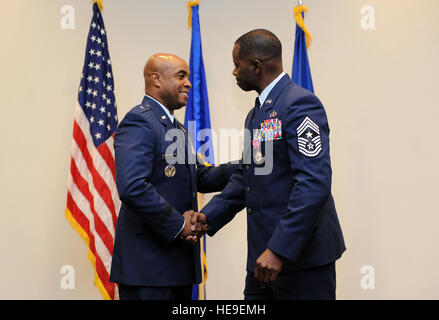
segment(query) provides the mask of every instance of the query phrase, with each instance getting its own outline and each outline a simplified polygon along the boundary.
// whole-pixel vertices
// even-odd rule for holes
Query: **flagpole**
[[[201,141],[197,141],[198,133],[206,129],[211,129],[209,111],[209,107],[206,80],[201,45],[201,35],[199,21],[199,0],[188,1],[189,16],[188,14],[188,25],[192,32],[191,37],[190,62],[189,64],[190,74],[190,80],[192,84],[187,103],[185,117],[185,125],[191,129],[190,122],[196,123],[193,130],[189,130],[195,140],[195,151],[198,156],[203,159],[207,167],[208,165],[204,159],[206,154],[199,154],[200,151]],[[202,282],[198,285],[194,285],[192,300],[206,300],[206,281],[208,275],[206,253],[206,235],[200,239],[200,254],[202,274]],[[209,150],[209,161],[211,165],[214,164],[213,149],[213,145],[209,145],[207,150]],[[199,195],[198,207],[202,208],[203,197]],[[212,141],[210,136],[206,146]],[[197,82],[193,79],[199,79]]]
[[[303,6],[303,0],[298,0],[298,4],[299,6]]]

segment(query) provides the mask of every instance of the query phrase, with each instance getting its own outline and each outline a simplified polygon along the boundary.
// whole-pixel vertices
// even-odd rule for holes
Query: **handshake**
[[[185,223],[184,227],[179,234],[178,238],[190,244],[194,244],[198,242],[201,237],[206,233],[208,228],[207,219],[206,215],[202,213],[198,212],[194,212],[192,209],[188,211],[184,212],[183,216],[185,219]]]

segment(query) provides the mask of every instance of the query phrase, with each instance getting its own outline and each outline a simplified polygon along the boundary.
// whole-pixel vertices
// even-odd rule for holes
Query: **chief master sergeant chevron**
[[[258,29],[246,33],[236,41],[233,50],[234,74],[238,86],[245,91],[257,90],[256,106],[249,111],[244,127],[250,131],[252,142],[247,141],[244,146],[243,160],[222,193],[214,197],[201,211],[199,218],[209,223],[208,235],[212,236],[233,218],[237,213],[247,206],[248,249],[247,274],[244,294],[246,299],[335,299],[336,282],[335,263],[346,249],[331,190],[331,171],[329,144],[329,128],[325,111],[322,104],[315,95],[292,82],[288,75],[283,72],[281,43],[274,34],[266,30]],[[257,173],[271,159],[271,172],[264,174]],[[267,153],[271,144],[272,158]]]

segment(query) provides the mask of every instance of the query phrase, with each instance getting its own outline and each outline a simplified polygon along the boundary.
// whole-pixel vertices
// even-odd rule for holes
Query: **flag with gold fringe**
[[[94,282],[105,300],[118,299],[117,286],[109,281],[111,263],[116,222],[120,206],[120,202],[115,182],[114,135],[118,122],[114,91],[113,75],[105,27],[101,12],[103,7],[101,0],[94,0],[93,13],[86,45],[85,59],[78,92],[78,98],[74,116],[73,135],[67,191],[67,203],[65,211],[66,218],[87,244],[88,248],[88,257],[94,269]]]
[[[294,14],[296,22],[296,26],[295,43],[293,63],[292,76],[292,80],[299,85],[312,92],[314,91],[313,83],[309,63],[307,50],[311,44],[312,39],[311,35],[304,22],[304,12],[308,12],[308,8],[303,5],[297,5],[294,10]]]
[[[188,24],[192,28],[190,58],[190,80],[192,87],[190,91],[185,114],[185,125],[195,142],[195,149],[198,156],[210,165],[214,165],[214,157],[212,140],[208,98],[205,71],[202,53],[201,38],[198,9],[199,9],[199,0],[188,2],[189,15]],[[202,283],[199,285],[194,285],[192,296],[192,300],[202,300],[206,299],[206,294],[205,285],[207,278],[206,245],[206,237],[204,236],[200,241],[200,250],[202,273]],[[200,202],[203,196],[198,196]]]

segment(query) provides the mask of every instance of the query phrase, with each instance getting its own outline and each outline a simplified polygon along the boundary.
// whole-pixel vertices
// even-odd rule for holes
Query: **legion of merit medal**
[[[261,150],[261,131],[260,129],[256,129],[255,131],[254,129],[254,135],[252,143],[253,147],[254,155],[253,159],[254,157],[255,164],[259,165],[263,164],[264,161],[263,156]]]
[[[254,159],[256,164],[259,165],[263,164],[264,160],[262,154],[263,153],[259,150],[256,150],[255,154],[254,155]]]

